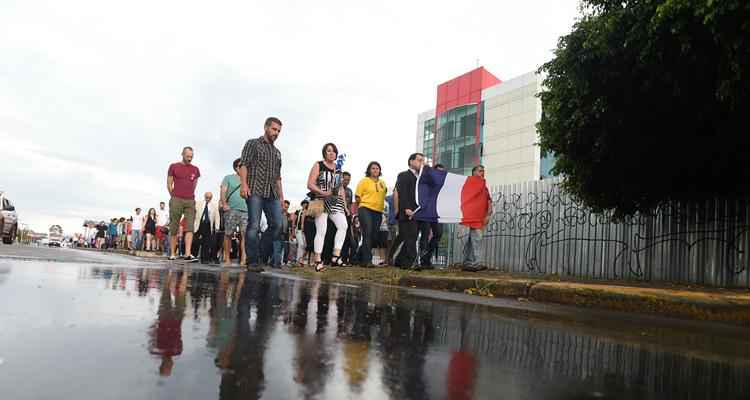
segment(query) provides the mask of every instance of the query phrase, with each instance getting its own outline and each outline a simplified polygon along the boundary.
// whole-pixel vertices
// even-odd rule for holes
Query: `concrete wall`
[[[484,141],[483,160],[486,167],[486,176],[489,184],[496,185],[538,180],[540,173],[540,155],[537,132],[535,125],[541,117],[541,101],[535,95],[540,91],[542,78],[538,75],[533,72],[505,81],[501,84],[484,90],[481,97],[484,102]]]

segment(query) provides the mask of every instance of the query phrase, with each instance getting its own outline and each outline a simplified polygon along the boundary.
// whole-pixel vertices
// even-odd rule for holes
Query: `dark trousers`
[[[372,246],[377,237],[383,214],[361,206],[358,211],[362,236],[362,244],[360,248],[360,260],[362,265],[368,265],[372,264]]]
[[[352,244],[351,236],[352,224],[352,220],[351,216],[347,216],[347,221],[348,231],[344,242],[342,246],[341,254],[341,258],[344,263],[348,264],[352,263],[352,259],[354,250]]]
[[[215,253],[214,234],[212,231],[209,223],[203,222],[200,226],[198,232],[195,233],[192,248],[192,254],[198,254],[201,262],[202,263],[209,263],[213,260]]]
[[[325,237],[323,250],[321,254],[321,260],[326,264],[330,264],[332,260],[333,254],[334,240],[337,229],[334,223],[328,217],[327,222],[327,228]]]
[[[412,267],[417,259],[417,255],[416,244],[418,232],[418,223],[413,220],[399,220],[399,236],[403,242],[403,246],[395,261],[396,266],[403,267]]]
[[[418,227],[420,234],[420,261],[422,266],[431,266],[432,264],[431,260],[434,252],[435,252],[439,245],[440,238],[442,237],[442,225],[438,223],[425,222],[421,221],[418,223]],[[430,232],[432,232],[432,237],[430,240]]]
[[[270,265],[273,254],[273,234],[268,229],[260,234],[259,247],[259,261],[261,264]]]

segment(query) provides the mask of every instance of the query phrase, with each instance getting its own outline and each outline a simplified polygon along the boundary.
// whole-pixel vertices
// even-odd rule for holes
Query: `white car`
[[[0,237],[2,238],[2,242],[6,244],[11,244],[15,241],[18,228],[18,218],[14,206],[4,192],[0,191]]]

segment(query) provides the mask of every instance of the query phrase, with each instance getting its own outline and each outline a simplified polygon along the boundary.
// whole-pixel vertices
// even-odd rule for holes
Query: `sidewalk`
[[[330,268],[322,274],[317,274],[309,267],[292,269],[289,273],[309,278],[340,282],[368,282],[416,288],[444,290],[488,297],[516,298],[520,301],[562,304],[630,312],[651,314],[701,320],[727,322],[750,325],[750,291],[655,284],[636,282],[562,281],[559,277],[551,276],[534,277],[496,272],[471,273],[453,269],[440,269],[418,272],[406,271],[391,267],[370,269],[349,267],[345,268]]]
[[[273,271],[278,273],[295,275],[311,279],[345,283],[373,283],[406,287],[462,292],[470,295],[511,298],[524,302],[553,303],[636,313],[651,314],[698,320],[728,322],[743,325],[750,325],[750,290],[709,288],[674,284],[660,284],[641,282],[564,280],[557,276],[532,276],[489,271],[474,273],[453,269],[437,269],[418,272],[398,269],[394,267],[364,268],[353,267],[329,268],[323,273],[315,273],[311,267]],[[154,259],[166,259],[163,255],[141,251],[85,249],[88,250],[115,253]]]

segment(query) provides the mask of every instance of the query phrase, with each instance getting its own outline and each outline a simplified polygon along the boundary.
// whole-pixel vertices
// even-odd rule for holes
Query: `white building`
[[[417,151],[424,152],[433,165],[439,163],[443,164],[452,172],[468,175],[474,165],[483,164],[486,168],[486,177],[490,185],[507,184],[536,180],[548,177],[552,162],[552,157],[541,157],[536,126],[541,117],[541,102],[537,95],[541,89],[542,77],[532,72],[504,81],[499,80],[482,67],[437,86],[437,107],[419,114],[416,144]]]

